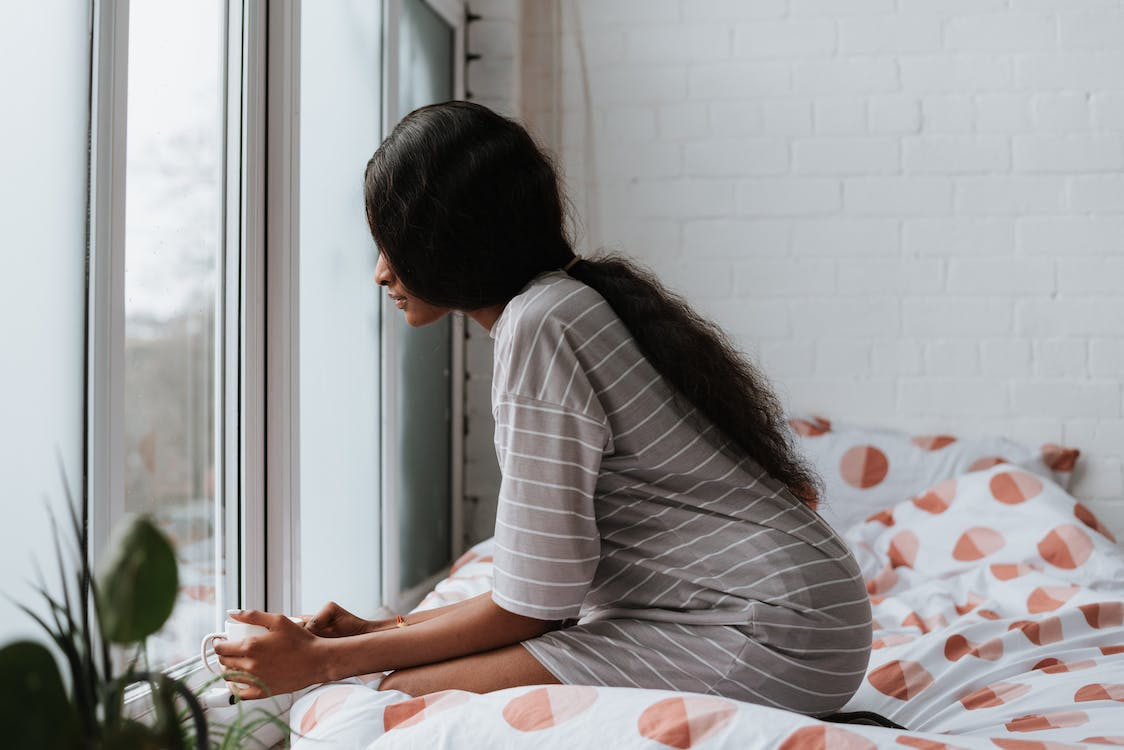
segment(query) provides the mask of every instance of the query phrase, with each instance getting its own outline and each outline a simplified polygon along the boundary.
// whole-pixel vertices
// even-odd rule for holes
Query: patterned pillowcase
[[[819,504],[818,512],[839,532],[891,505],[911,498],[944,479],[1007,462],[1054,481],[1064,488],[1068,488],[1080,450],[1050,443],[1035,449],[1002,437],[960,438],[945,434],[911,436],[904,433],[833,422],[820,415],[790,417],[789,423],[796,435],[795,443],[824,480],[826,495]]]

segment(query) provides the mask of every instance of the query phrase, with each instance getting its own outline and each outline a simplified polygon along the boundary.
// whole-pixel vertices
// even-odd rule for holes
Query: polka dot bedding
[[[1124,552],[1091,512],[1050,479],[1006,462],[943,480],[903,501],[885,506],[844,534],[863,569],[875,616],[874,647],[864,684],[843,711],[875,711],[910,730],[824,723],[806,716],[713,696],[640,689],[578,686],[530,686],[477,695],[452,690],[417,698],[375,690],[381,674],[318,687],[295,703],[290,717],[295,750],[330,747],[461,748],[711,748],[716,750],[909,747],[926,749],[987,748],[1038,750],[1124,745]],[[470,549],[421,607],[439,606],[489,590],[491,541]]]
[[[1080,451],[1050,443],[1035,448],[1001,437],[961,437],[945,434],[910,435],[900,432],[848,424],[816,415],[793,416],[788,420],[796,445],[824,480],[826,499],[818,509],[822,517],[840,533],[872,513],[948,478],[1004,463],[1014,465],[1052,479],[1064,488],[1068,486]]]

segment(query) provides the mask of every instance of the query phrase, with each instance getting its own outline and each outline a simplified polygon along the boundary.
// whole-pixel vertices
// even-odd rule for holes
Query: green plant
[[[23,639],[0,648],[0,721],[7,747],[181,750],[238,747],[259,727],[268,722],[284,727],[284,721],[262,709],[244,712],[240,703],[237,718],[228,725],[210,727],[197,697],[183,682],[143,666],[145,640],[163,626],[173,609],[180,582],[173,545],[151,519],[144,516],[128,516],[114,529],[107,551],[95,574],[91,571],[88,529],[88,500],[84,495],[79,512],[68,489],[67,500],[73,541],[65,544],[53,512],[50,518],[60,585],[53,594],[39,573],[36,589],[46,605],[46,615],[20,603],[15,603],[43,629],[65,665],[66,681],[51,650],[42,643]],[[126,689],[137,683],[148,683],[154,709],[145,722],[129,716],[124,712]],[[132,654],[120,675],[114,671],[113,647]],[[68,572],[66,557],[74,558],[76,571]],[[217,740],[210,739],[209,728],[222,732]]]

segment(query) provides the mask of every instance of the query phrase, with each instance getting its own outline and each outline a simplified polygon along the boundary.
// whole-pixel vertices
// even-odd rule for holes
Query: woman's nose
[[[393,274],[388,265],[383,254],[379,253],[374,276],[374,279],[378,285],[385,286],[390,285],[393,280]]]

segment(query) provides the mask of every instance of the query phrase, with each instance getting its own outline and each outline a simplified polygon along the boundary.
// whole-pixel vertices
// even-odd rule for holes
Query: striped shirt
[[[847,548],[831,528],[693,409],[682,406],[668,383],[653,368],[616,314],[596,291],[559,270],[538,275],[510,302],[492,328],[495,350],[492,402],[496,425],[495,444],[502,475],[496,525],[494,601],[508,611],[541,619],[594,621],[624,617],[693,624],[776,626],[778,639],[796,622],[838,623],[870,617],[859,569]]]

